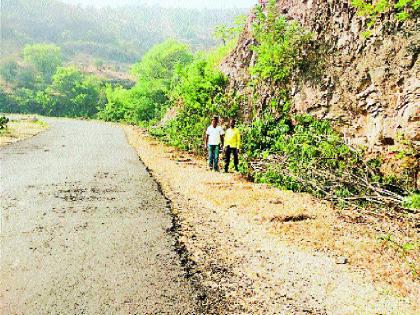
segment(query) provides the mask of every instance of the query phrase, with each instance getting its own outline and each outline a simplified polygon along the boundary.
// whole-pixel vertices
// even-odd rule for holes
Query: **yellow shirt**
[[[225,146],[230,146],[231,148],[235,148],[240,149],[240,133],[238,129],[236,128],[228,128],[225,135]]]

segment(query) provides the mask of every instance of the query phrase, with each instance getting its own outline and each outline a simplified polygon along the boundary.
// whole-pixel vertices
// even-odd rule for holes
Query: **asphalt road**
[[[9,146],[0,150],[1,228],[0,314],[196,314],[194,291],[185,278],[174,247],[175,240],[169,231],[171,227],[171,217],[164,198],[160,193],[156,184],[127,142],[123,131],[118,127],[104,123],[56,119],[50,119],[50,130],[32,138]]]

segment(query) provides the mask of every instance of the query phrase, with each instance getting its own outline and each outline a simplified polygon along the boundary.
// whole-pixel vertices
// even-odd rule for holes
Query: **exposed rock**
[[[420,104],[419,55],[420,35],[417,21],[413,20],[391,25],[392,14],[385,14],[370,38],[363,38],[360,33],[368,28],[366,18],[357,15],[355,10],[347,0],[282,0],[277,2],[279,11],[289,18],[297,20],[305,27],[314,33],[318,46],[324,48],[319,56],[324,65],[321,78],[312,78],[307,74],[298,74],[294,76],[291,91],[294,112],[309,113],[320,118],[329,118],[336,122],[336,127],[345,134],[348,141],[354,144],[366,145],[373,151],[381,151],[385,145],[383,139],[391,139],[395,142],[402,138],[414,141],[417,146],[420,139],[419,130]],[[246,85],[250,78],[247,68],[254,63],[257,57],[250,48],[254,41],[251,32],[251,17],[237,47],[221,66],[222,71],[230,78],[232,88],[250,97],[242,105],[242,114],[245,119],[251,119],[256,105],[252,101],[255,92],[247,90]],[[257,114],[269,99],[268,94],[272,83],[268,82],[257,88],[257,92],[261,97],[257,106]]]

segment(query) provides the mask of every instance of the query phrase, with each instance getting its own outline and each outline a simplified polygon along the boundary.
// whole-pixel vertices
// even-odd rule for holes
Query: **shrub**
[[[9,120],[8,118],[4,116],[0,116],[0,129],[5,129],[7,126],[7,122],[8,124]]]
[[[409,196],[404,199],[404,204],[403,202],[404,207],[411,209],[420,209],[420,193],[416,193],[414,194]]]
[[[203,138],[206,127],[210,124],[210,120],[213,115],[219,115],[223,116],[236,114],[236,110],[234,106],[227,108],[224,92],[227,83],[227,79],[221,72],[214,69],[205,58],[200,58],[189,66],[179,70],[177,74],[177,83],[171,95],[171,100],[173,104],[181,104],[181,108],[176,117],[165,125],[157,128],[150,128],[153,135],[160,136],[164,140],[175,146],[185,150],[191,150],[199,153],[202,149],[203,143]]]
[[[37,93],[38,99],[42,101],[44,112],[49,115],[75,117],[86,117],[84,118],[94,117],[98,111],[98,107],[103,103],[101,82],[93,76],[86,75],[74,67],[60,67],[52,78],[52,83],[47,89],[45,93]]]
[[[386,12],[391,10],[396,13],[396,19],[399,21],[404,21],[418,14],[420,6],[420,2],[417,0],[382,0],[376,1],[356,0],[352,0],[351,4],[356,8],[359,15],[368,17],[368,27],[370,28],[374,26],[376,22],[378,17],[382,14]]]
[[[187,66],[192,61],[193,57],[186,45],[178,43],[174,41],[167,41],[163,43],[155,46],[143,57],[143,59],[132,67],[132,73],[139,77],[138,81],[134,87],[128,90],[121,87],[115,87],[107,86],[105,95],[108,102],[99,114],[99,118],[110,121],[124,121],[139,124],[146,123],[155,119],[160,116],[164,108],[166,108],[169,101],[169,96],[174,78],[179,68]]]
[[[258,81],[269,80],[277,83],[282,82],[287,82],[293,71],[303,64],[304,60],[303,55],[304,46],[308,44],[313,36],[310,32],[306,31],[299,23],[294,21],[288,22],[285,17],[278,15],[276,7],[276,1],[271,0],[264,13],[261,8],[257,9],[255,22],[253,24],[253,35],[258,43],[251,48],[257,53],[257,59],[255,65],[250,68],[250,72]]]

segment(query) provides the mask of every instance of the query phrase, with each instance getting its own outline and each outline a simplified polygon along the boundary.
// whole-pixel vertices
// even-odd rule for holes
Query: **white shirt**
[[[224,131],[222,127],[221,126],[217,126],[215,129],[212,124],[211,126],[208,127],[206,133],[209,137],[208,141],[208,145],[219,145],[221,142],[221,136],[224,135]]]

